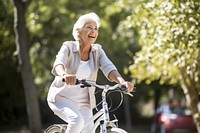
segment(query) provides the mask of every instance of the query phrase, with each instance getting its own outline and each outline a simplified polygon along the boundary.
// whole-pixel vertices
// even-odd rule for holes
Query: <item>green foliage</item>
[[[140,36],[139,40],[139,44],[142,46],[142,50],[135,55],[134,60],[134,64],[130,67],[131,71],[135,78],[137,78],[138,82],[145,80],[149,83],[154,80],[159,79],[161,84],[165,83],[174,84],[181,80],[180,72],[180,68],[187,67],[187,73],[193,73],[197,83],[200,77],[199,61],[200,51],[200,30],[199,26],[200,18],[200,2],[196,1],[190,1],[186,0],[178,2],[172,1],[164,1],[154,0],[150,2],[144,3],[137,7],[134,14],[128,17],[127,21],[132,24],[132,26],[137,28],[139,32],[138,33]]]
[[[141,45],[141,49],[134,57],[134,63],[130,66],[130,70],[137,82],[146,81],[146,83],[151,83],[152,81],[159,80],[161,84],[179,84],[184,92],[187,103],[192,111],[194,120],[196,124],[197,130],[200,131],[200,117],[197,105],[199,101],[200,89],[200,27],[200,2],[195,0],[184,0],[180,1],[166,0],[152,0],[152,1],[145,3],[139,5],[136,9],[133,15],[129,16],[127,19],[128,22],[132,22],[132,26],[136,28],[138,32],[139,36],[139,44]]]

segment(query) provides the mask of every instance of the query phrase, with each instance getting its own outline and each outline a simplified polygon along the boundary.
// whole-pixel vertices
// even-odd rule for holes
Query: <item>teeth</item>
[[[88,37],[93,38],[94,38],[96,37],[90,36]]]

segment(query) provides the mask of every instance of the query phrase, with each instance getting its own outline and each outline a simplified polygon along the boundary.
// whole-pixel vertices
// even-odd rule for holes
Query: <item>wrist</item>
[[[118,82],[121,84],[125,82],[126,82],[123,78],[119,77],[121,78],[118,78]]]
[[[67,73],[63,73],[61,76],[61,77],[65,78],[69,75]]]

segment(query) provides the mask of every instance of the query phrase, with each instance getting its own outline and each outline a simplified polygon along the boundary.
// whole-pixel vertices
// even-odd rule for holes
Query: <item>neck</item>
[[[90,43],[86,43],[82,41],[79,41],[80,47],[80,52],[85,52],[83,51],[87,52],[85,51],[90,51],[91,45]]]
[[[79,41],[80,45],[80,56],[81,60],[87,61],[88,59],[89,61],[89,55],[91,48],[91,44],[81,43]]]

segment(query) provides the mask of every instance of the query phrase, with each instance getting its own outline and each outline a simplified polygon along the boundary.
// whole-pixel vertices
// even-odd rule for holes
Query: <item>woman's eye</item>
[[[98,28],[96,27],[92,28],[94,27],[86,27],[87,29],[94,30],[98,30]]]
[[[87,27],[88,29],[92,29],[92,27]]]

